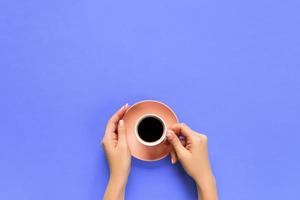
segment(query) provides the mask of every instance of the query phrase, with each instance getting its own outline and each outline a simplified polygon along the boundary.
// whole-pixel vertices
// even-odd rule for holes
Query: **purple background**
[[[114,111],[127,102],[131,104],[143,99],[154,99],[163,101],[172,107],[180,119],[195,129],[208,135],[211,160],[217,180],[220,200],[284,199],[299,199],[300,177],[300,125],[299,121],[300,115],[300,27],[299,0],[262,0],[242,1],[238,0],[220,1],[209,0],[189,1],[110,1],[82,0],[78,1],[58,0],[45,1],[29,0],[0,0],[0,200],[6,200],[101,199],[107,182],[108,169],[100,143],[107,120]],[[132,169],[127,188],[127,199],[137,200],[146,199],[196,199],[195,186],[179,165],[172,166],[167,158],[161,161],[151,163],[133,160]]]

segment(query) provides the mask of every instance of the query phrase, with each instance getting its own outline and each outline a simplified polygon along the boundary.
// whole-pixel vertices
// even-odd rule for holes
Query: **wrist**
[[[211,174],[206,174],[208,175],[200,176],[194,179],[196,183],[197,187],[197,188],[202,189],[206,189],[204,188],[210,187],[215,185],[215,179],[213,175]]]
[[[211,182],[211,180],[214,180],[214,177],[211,171],[209,170],[200,174],[198,174],[195,176],[193,178],[197,185],[201,186],[208,182]]]
[[[111,174],[109,178],[109,183],[113,184],[115,188],[116,187],[120,189],[126,188],[125,187],[127,183],[127,176],[125,177],[126,176],[122,176],[115,174]]]
[[[110,176],[106,190],[104,196],[103,200],[120,199],[124,199],[125,193],[126,181],[123,181],[119,179],[115,176]]]
[[[203,176],[200,176],[195,179],[194,179],[196,183],[197,186],[198,196],[201,196],[201,199],[209,199],[216,200],[218,199],[217,194],[217,190],[215,178],[212,173],[210,173]]]

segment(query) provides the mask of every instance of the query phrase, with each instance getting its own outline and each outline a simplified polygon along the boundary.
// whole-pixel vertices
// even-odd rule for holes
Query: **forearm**
[[[214,176],[211,174],[207,174],[207,175],[200,178],[201,179],[195,180],[195,181],[197,185],[198,199],[201,200],[218,200],[218,197],[216,183]]]
[[[106,190],[104,196],[103,200],[124,200],[125,196],[125,192],[126,184],[127,180],[120,180],[120,178],[116,177],[110,177]]]

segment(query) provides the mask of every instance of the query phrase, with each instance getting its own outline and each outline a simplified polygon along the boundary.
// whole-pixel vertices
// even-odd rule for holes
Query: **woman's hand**
[[[124,199],[125,192],[125,188],[130,171],[131,159],[131,155],[128,146],[126,136],[126,132],[124,122],[122,119],[124,115],[128,108],[128,104],[127,104],[121,108],[112,116],[107,125],[105,134],[102,141],[103,147],[105,151],[107,159],[109,164],[110,174],[109,182],[104,196],[104,200],[115,200]]]
[[[198,197],[204,200],[214,200],[218,199],[214,176],[213,175],[211,169],[208,155],[207,138],[205,135],[197,133],[184,124],[175,124],[169,129],[167,136],[168,141],[172,144],[174,150],[171,154],[172,163],[175,163],[178,159],[187,173],[194,179],[197,185],[198,193]]]

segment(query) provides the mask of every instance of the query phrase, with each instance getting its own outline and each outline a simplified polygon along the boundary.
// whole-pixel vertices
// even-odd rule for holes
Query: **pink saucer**
[[[133,156],[141,160],[148,161],[152,161],[159,160],[165,157],[169,154],[171,150],[171,146],[164,141],[157,145],[153,146],[147,146],[141,143],[138,139],[135,132],[136,124],[139,119],[143,116],[148,114],[152,114],[157,116],[161,118],[164,122],[167,127],[178,122],[178,118],[171,108],[161,102],[152,100],[144,100],[146,101],[141,101],[133,105],[128,109],[123,118],[125,123],[127,134],[127,139],[130,151]]]

